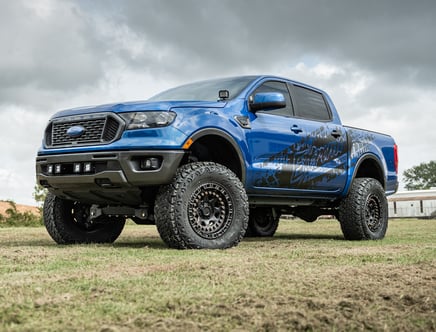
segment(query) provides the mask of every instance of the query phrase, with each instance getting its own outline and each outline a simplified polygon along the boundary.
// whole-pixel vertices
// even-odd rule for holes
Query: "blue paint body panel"
[[[53,124],[65,118],[72,117],[78,121],[92,114],[109,114],[121,125],[120,133],[114,139],[107,142],[50,146],[47,137],[38,153],[38,158],[54,155],[96,153],[116,151],[184,151],[184,144],[199,133],[206,130],[221,134],[231,141],[239,154],[245,187],[249,197],[257,197],[322,198],[333,201],[346,195],[360,165],[368,159],[377,164],[382,175],[386,194],[391,194],[396,191],[398,184],[394,152],[394,141],[390,136],[360,129],[343,126],[337,111],[329,96],[321,90],[293,81],[282,78],[269,76],[257,76],[232,99],[213,101],[190,100],[176,101],[144,101],[112,104],[66,110],[56,113],[49,122]],[[296,85],[321,94],[331,115],[329,121],[316,121],[295,116],[279,116],[268,111],[254,112],[250,110],[250,97],[261,84],[270,81],[286,83],[288,87]],[[129,130],[123,116],[125,113],[150,111],[175,112],[177,117],[168,126]],[[82,135],[84,125],[71,122],[68,136]],[[245,120],[244,125],[237,121],[238,116]]]

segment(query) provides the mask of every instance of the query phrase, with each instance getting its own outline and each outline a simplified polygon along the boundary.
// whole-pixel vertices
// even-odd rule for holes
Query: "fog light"
[[[47,168],[47,172],[48,174],[52,174],[53,172],[53,165],[48,165]]]
[[[82,168],[82,165],[79,163],[74,163],[74,165],[73,169],[74,173],[80,173]]]
[[[60,174],[62,170],[62,168],[60,164],[56,164],[55,167],[55,172],[56,174]]]
[[[89,173],[92,171],[92,164],[91,162],[87,162],[85,163],[84,164],[84,172]]]
[[[148,158],[142,159],[140,165],[141,169],[146,170],[155,170],[159,169],[161,165],[161,161],[159,158],[155,157],[152,157]]]

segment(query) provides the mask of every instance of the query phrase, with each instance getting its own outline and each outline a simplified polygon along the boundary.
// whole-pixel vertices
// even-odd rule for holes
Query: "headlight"
[[[127,125],[125,129],[136,129],[151,128],[162,127],[167,126],[173,122],[176,117],[176,113],[172,112],[154,111],[150,112],[146,111],[141,112],[123,113],[119,115],[125,120]]]

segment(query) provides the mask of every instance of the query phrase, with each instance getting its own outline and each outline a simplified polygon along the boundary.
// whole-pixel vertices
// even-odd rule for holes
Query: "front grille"
[[[123,122],[114,114],[99,113],[98,114],[68,117],[57,119],[50,123],[46,130],[45,137],[45,142],[48,147],[79,146],[88,145],[109,144],[118,138],[123,127]],[[73,127],[82,128],[82,133],[73,135],[67,133]]]
[[[113,140],[116,136],[118,132],[120,123],[113,118],[111,117],[107,117],[107,118],[103,133],[102,138],[104,141],[109,141]]]

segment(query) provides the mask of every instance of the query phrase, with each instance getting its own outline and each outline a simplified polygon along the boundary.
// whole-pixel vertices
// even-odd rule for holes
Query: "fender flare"
[[[218,136],[226,140],[232,147],[236,153],[238,158],[241,170],[241,182],[245,184],[246,174],[246,168],[245,159],[240,147],[236,142],[235,138],[231,135],[225,131],[214,128],[205,128],[196,132],[189,136],[187,140],[185,141],[184,146],[185,146],[187,142],[191,141],[189,148],[193,144],[199,139],[206,136]]]
[[[362,163],[368,160],[372,160],[374,163],[376,167],[382,181],[381,184],[384,190],[385,188],[386,190],[386,172],[382,165],[382,163],[378,157],[372,154],[366,154],[359,158],[354,167],[353,173],[350,179],[349,183],[347,183],[346,189],[344,193],[344,196],[348,195],[348,193],[352,183],[356,177]],[[375,179],[378,180],[380,179]]]

